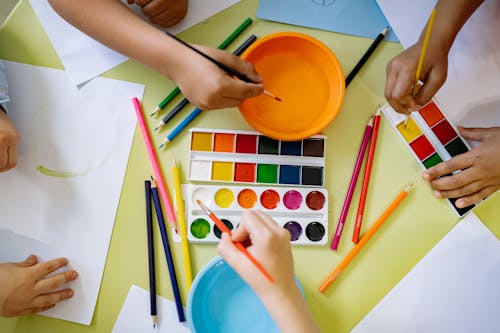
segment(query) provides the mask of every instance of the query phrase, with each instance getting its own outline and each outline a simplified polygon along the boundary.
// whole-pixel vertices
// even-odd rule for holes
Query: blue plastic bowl
[[[193,333],[235,333],[249,333],[264,332],[269,333],[280,332],[273,320],[258,297],[243,279],[220,257],[216,257],[208,263],[198,274],[194,280],[188,296],[187,311],[187,319]],[[299,289],[303,292],[300,282],[296,279]]]

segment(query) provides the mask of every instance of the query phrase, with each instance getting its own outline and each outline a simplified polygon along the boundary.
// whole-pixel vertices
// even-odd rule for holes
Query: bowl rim
[[[244,107],[244,102],[239,106],[238,110],[248,123],[254,128],[265,135],[274,139],[288,141],[301,140],[320,133],[330,124],[340,111],[344,100],[346,88],[345,83],[345,76],[341,65],[338,59],[331,49],[326,46],[322,41],[304,33],[287,31],[270,34],[258,39],[240,56],[245,60],[258,48],[271,41],[282,38],[295,38],[302,41],[306,41],[315,46],[326,55],[335,69],[339,73],[337,83],[339,90],[337,99],[332,102],[333,96],[328,103],[332,103],[330,112],[325,111],[325,115],[322,120],[312,127],[299,133],[285,133],[267,128],[265,129],[255,127],[255,122],[242,111]]]

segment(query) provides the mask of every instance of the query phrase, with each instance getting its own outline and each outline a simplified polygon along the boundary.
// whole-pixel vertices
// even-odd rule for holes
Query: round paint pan
[[[245,51],[242,58],[252,63],[260,75],[264,79],[263,83],[266,90],[282,99],[281,103],[265,94],[246,100],[240,105],[239,110],[248,123],[261,133],[274,139],[291,141],[303,139],[318,133],[328,126],[340,110],[344,98],[345,88],[345,78],[339,62],[331,50],[320,41],[308,35],[294,32],[281,32],[266,36],[258,40]]]
[[[242,278],[219,256],[212,260],[196,275],[188,296],[187,309],[187,319],[192,333],[253,333],[257,332],[276,333],[280,332],[259,298]],[[301,283],[296,279],[297,284],[303,295]]]

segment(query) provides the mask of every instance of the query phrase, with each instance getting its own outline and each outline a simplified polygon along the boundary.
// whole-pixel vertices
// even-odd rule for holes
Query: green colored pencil
[[[223,50],[233,41],[252,23],[252,18],[247,18],[243,23],[238,26],[234,32],[223,41],[217,48]],[[151,116],[154,116],[170,102],[180,91],[179,87],[177,87],[159,103],[151,114]]]

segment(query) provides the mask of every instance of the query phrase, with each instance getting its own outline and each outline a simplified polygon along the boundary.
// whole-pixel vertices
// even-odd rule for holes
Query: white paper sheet
[[[500,242],[483,224],[474,214],[470,213],[451,230],[372,310],[352,331],[356,333],[369,332],[399,333],[426,332],[483,332],[500,332]]]
[[[150,332],[155,333],[189,333],[188,323],[179,323],[177,316],[176,307],[174,302],[157,295],[157,326],[154,330],[150,313],[150,300],[149,291],[143,289],[135,285],[132,285],[118,317],[112,332],[115,333],[135,333],[139,332],[144,333]]]
[[[442,107],[448,118],[452,123],[466,127],[489,127],[500,126],[500,45],[497,34],[500,30],[500,2],[496,0],[485,0],[467,22],[459,33],[453,45],[449,55],[448,77],[445,83],[436,95],[436,99]],[[437,0],[414,1],[410,0],[377,0],[380,7],[402,44],[406,48],[414,44],[417,40]]]
[[[53,45],[55,50],[62,62],[71,80],[75,85],[79,85],[126,61],[128,58],[112,50],[84,34],[61,18],[52,8],[46,0],[29,0],[32,6]],[[176,34],[200,22],[213,15],[240,1],[238,0],[213,0],[209,1],[201,0],[190,0],[188,12],[185,18],[178,24],[174,27],[160,30],[167,31]],[[144,17],[139,7],[135,5],[130,7],[142,17]],[[128,2],[126,0],[122,0],[123,4]]]
[[[133,96],[142,97],[144,86],[122,81],[100,78],[91,81],[79,89],[72,85],[63,71],[5,61],[10,93],[9,117],[13,120],[21,135],[17,167],[0,175],[0,261],[20,261],[32,253],[38,255],[41,262],[61,256],[69,258],[71,267],[79,271],[79,278],[69,285],[74,291],[74,297],[59,304],[44,315],[90,325],[96,303],[130,149],[136,122],[131,100]],[[62,177],[46,176],[54,171]],[[36,170],[41,165],[46,174]]]

